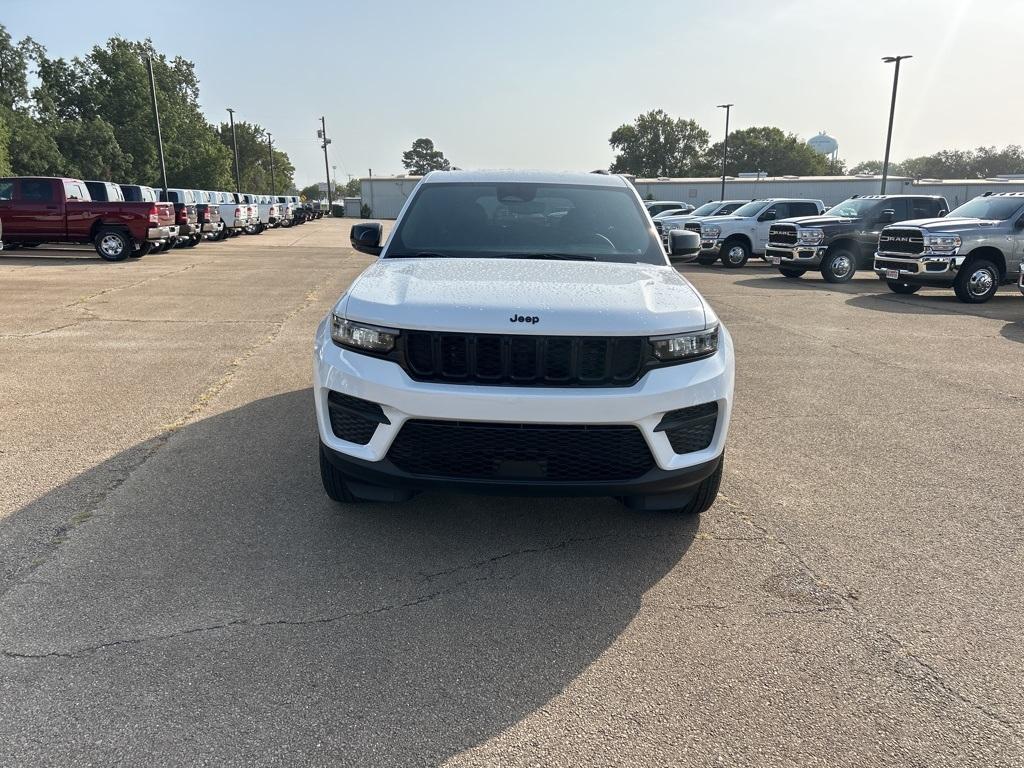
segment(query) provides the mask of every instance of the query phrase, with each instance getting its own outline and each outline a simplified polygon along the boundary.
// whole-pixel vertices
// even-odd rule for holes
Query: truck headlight
[[[702,331],[663,337],[653,337],[649,339],[654,351],[655,356],[662,361],[680,361],[710,356],[717,352],[719,340],[719,325]]]
[[[716,225],[701,226],[701,237],[709,239],[717,239],[721,233],[721,228]]]
[[[334,342],[341,346],[358,350],[380,353],[390,352],[394,347],[398,331],[354,322],[333,314],[331,326],[331,335]]]
[[[810,245],[818,245],[824,238],[824,234],[823,229],[809,228],[807,229],[800,229],[797,236],[799,244]]]
[[[955,234],[937,233],[927,233],[924,238],[924,247],[934,252],[943,253],[952,253],[959,249],[962,243],[961,238]]]

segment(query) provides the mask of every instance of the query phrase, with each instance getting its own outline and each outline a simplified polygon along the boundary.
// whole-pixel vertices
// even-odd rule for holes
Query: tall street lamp
[[[272,195],[276,196],[276,183],[274,165],[274,158],[272,140],[272,133],[267,132],[268,147],[269,153],[271,176]]]
[[[233,118],[234,109],[230,108],[226,108],[229,113],[232,136],[234,155],[234,162],[236,186],[236,193],[240,194],[240,180],[239,163],[237,139],[235,129]]]
[[[725,135],[723,150],[720,200],[725,200],[726,165],[728,149],[729,125],[730,112],[731,108],[734,104],[730,103],[717,106],[726,110]]]
[[[895,65],[886,144],[882,173],[881,190],[881,194],[885,195],[890,158],[890,151],[898,83],[901,61],[913,57],[910,55],[901,55],[883,57],[882,61],[885,63],[894,63]]]

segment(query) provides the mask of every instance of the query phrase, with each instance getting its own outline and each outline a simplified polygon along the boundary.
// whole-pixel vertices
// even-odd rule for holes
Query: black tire
[[[697,263],[704,266],[709,266],[713,264],[717,261],[718,257],[713,255],[698,255],[697,259]]]
[[[144,242],[131,254],[131,258],[140,258],[148,254],[154,250],[155,244],[150,242]]]
[[[675,512],[678,514],[692,516],[700,515],[711,507],[716,499],[718,494],[724,469],[725,457],[724,452],[718,466],[714,473],[703,480],[698,486],[690,502]]]
[[[346,483],[344,475],[330,462],[325,448],[321,442],[319,448],[319,461],[321,478],[324,490],[330,499],[339,503],[355,503],[362,501],[351,493]]]
[[[888,280],[886,282],[889,289],[894,293],[907,295],[915,293],[919,291],[921,286],[902,281]]]
[[[40,243],[24,243],[21,247],[33,249],[38,247],[42,244]]]
[[[191,235],[179,241],[179,246],[186,248],[192,248],[196,246],[201,241],[201,236],[195,235]]]
[[[778,269],[781,275],[790,279],[798,279],[802,277],[807,270],[804,268],[800,268],[779,266]]]
[[[97,254],[106,261],[116,262],[125,260],[132,254],[134,247],[131,238],[122,230],[111,228],[103,228],[98,231],[93,242]]]
[[[3,251],[14,251],[20,249],[23,245],[19,243],[5,243]]]
[[[850,281],[856,272],[857,264],[856,254],[844,248],[837,248],[828,252],[823,259],[820,269],[822,275],[826,282],[833,283],[844,283]]]
[[[732,269],[739,269],[746,265],[751,255],[751,249],[744,240],[738,239],[734,239],[725,242],[722,246],[720,252],[720,257],[724,267]]]
[[[957,297],[961,302],[974,304],[985,303],[996,294],[1001,278],[1001,274],[998,268],[992,261],[985,259],[974,259],[969,261],[959,270],[954,282],[954,291]]]

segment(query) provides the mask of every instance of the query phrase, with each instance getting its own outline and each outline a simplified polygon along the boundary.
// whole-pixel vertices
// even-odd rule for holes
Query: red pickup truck
[[[0,181],[0,218],[6,248],[34,247],[44,243],[92,243],[100,257],[109,261],[118,261],[131,257],[141,257],[161,243],[177,236],[173,204],[155,202],[93,201],[84,181],[70,178],[32,177],[2,177]]]

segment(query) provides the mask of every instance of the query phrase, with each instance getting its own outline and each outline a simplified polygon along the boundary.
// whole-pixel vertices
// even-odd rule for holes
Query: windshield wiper
[[[550,260],[562,260],[571,261],[575,260],[584,261],[597,261],[597,256],[582,254],[564,253],[552,252],[550,253],[520,253],[502,254],[498,258],[514,258],[527,259]]]

